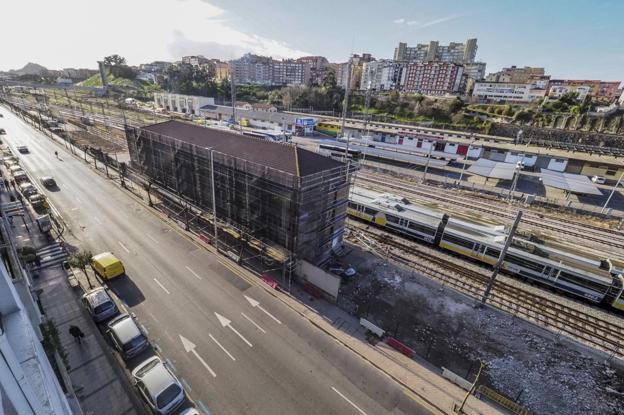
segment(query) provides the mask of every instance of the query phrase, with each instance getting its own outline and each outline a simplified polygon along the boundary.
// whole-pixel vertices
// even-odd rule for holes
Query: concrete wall
[[[296,270],[297,275],[303,278],[315,286],[319,288],[330,297],[336,300],[338,295],[340,284],[340,277],[334,274],[328,272],[304,260],[298,260]]]

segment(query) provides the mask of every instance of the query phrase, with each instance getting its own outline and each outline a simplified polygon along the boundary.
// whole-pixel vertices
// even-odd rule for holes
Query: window
[[[408,222],[408,228],[428,235],[434,235],[437,229],[433,229],[428,227],[424,225],[413,222]]]
[[[544,271],[544,265],[536,262],[532,260],[526,259],[516,255],[512,254],[507,254],[504,260],[511,263],[536,272],[540,274]]]
[[[465,247],[472,249],[474,245],[474,242],[473,242],[451,234],[446,233],[443,235],[443,239],[448,242],[457,245]]]
[[[564,281],[570,284],[577,286],[584,287],[584,288],[603,293],[608,289],[608,284],[603,284],[587,279],[582,276],[570,273],[571,272],[561,271],[559,274],[558,280]]]
[[[376,215],[378,212],[376,210],[368,208],[369,207],[364,207],[364,212],[367,214],[372,215]]]
[[[399,224],[400,222],[400,218],[396,216],[388,214],[386,214],[386,218],[388,222],[396,224]]]

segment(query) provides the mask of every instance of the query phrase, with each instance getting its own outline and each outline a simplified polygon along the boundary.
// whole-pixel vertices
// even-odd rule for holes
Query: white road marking
[[[332,390],[334,391],[346,401],[351,405],[360,413],[364,415],[367,415],[366,412],[365,412],[349,399],[343,394],[334,387],[332,385]]]
[[[140,324],[142,330],[145,335],[145,336],[149,336],[149,332],[146,327],[142,324]]]
[[[280,320],[279,320],[261,306],[258,301],[249,297],[245,295],[244,294],[245,299],[250,303],[252,307],[257,308],[264,312],[264,313],[270,317],[279,324],[282,324]]]
[[[159,321],[152,313],[148,313],[156,323],[159,323]]]
[[[77,202],[80,204],[82,204],[82,200],[78,197],[76,197]]]
[[[146,233],[146,236],[151,240],[157,244],[159,243],[158,240],[156,240],[153,236],[148,233]]]
[[[101,225],[104,223],[97,217],[93,217],[94,221]]]
[[[130,250],[120,241],[118,241],[118,244],[128,253],[130,253]]]
[[[209,333],[209,337],[223,350],[233,361],[237,360],[230,354],[230,352],[225,349],[212,335],[212,334]]]
[[[201,277],[194,271],[189,267],[187,266],[185,266],[186,269],[197,278],[197,279],[202,280],[202,277]]]
[[[249,321],[255,326],[262,332],[266,334],[266,331],[250,318],[242,312],[241,311],[241,315]]]
[[[231,325],[231,321],[223,316],[215,312],[215,314],[219,321],[222,326],[230,328],[234,333],[250,347],[253,347],[253,345],[239,332]]]
[[[192,352],[195,356],[209,372],[210,372],[212,376],[216,378],[216,374],[204,360],[196,351],[195,349],[196,345],[182,335],[179,335],[181,341],[186,352]]]
[[[79,209],[78,207],[75,207],[71,209],[71,211],[75,211]]]
[[[174,372],[177,372],[177,370],[173,364],[170,360],[171,359],[167,358],[166,361],[168,365],[172,368]]]
[[[155,277],[154,280],[167,294],[171,294],[170,293]]]

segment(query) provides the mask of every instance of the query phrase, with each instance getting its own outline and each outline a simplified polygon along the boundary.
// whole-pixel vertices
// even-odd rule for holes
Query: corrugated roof
[[[484,177],[505,180],[512,180],[516,168],[516,164],[500,162],[496,162],[488,159],[480,158],[468,169],[468,172]]]
[[[572,193],[590,195],[602,195],[602,193],[591,180],[587,176],[575,174],[558,172],[546,169],[541,169],[542,180],[544,185],[564,190]]]
[[[317,173],[343,165],[343,163],[301,148],[295,150],[295,146],[287,144],[282,144],[242,135],[218,129],[213,129],[178,121],[172,120],[143,127],[141,129],[176,139],[180,141],[200,147],[211,148],[219,152],[301,177]]]

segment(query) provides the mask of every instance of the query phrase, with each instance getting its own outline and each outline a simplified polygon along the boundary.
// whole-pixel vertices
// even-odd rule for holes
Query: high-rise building
[[[324,56],[306,56],[306,57],[297,58],[297,62],[307,64],[310,70],[309,81],[311,85],[322,85],[329,73],[335,71]]]
[[[464,69],[463,65],[451,62],[443,62],[436,61],[432,62],[411,62],[407,64],[405,78],[403,88],[405,92],[419,93],[429,95],[439,95],[456,94],[461,93],[464,79]]]
[[[476,81],[483,80],[485,76],[486,66],[486,62],[468,62],[464,64],[464,73],[467,77]]]
[[[360,85],[362,73],[363,65],[368,62],[375,61],[375,58],[371,54],[365,53],[361,55],[353,54],[349,60],[349,62],[339,64],[336,74],[337,84],[344,88],[346,87],[347,79],[350,79],[350,89],[354,90],[356,89],[360,89]],[[349,67],[351,72],[349,77]]]
[[[360,90],[369,90],[383,91],[387,90],[398,89],[402,83],[402,80],[406,63],[390,60],[378,60],[376,61],[367,62],[363,64],[360,86]]]
[[[467,63],[475,61],[477,49],[477,38],[472,38],[463,43],[452,42],[448,45],[444,46],[440,46],[438,41],[432,41],[428,44],[418,44],[412,47],[403,42],[399,43],[398,47],[394,50],[394,60],[401,61],[435,61],[459,63]]]
[[[290,60],[273,60],[272,58],[249,54],[247,54],[238,59],[230,61],[230,72],[236,82],[240,84],[281,85],[302,85],[307,83],[310,73],[309,68],[307,63]]]
[[[272,61],[272,85],[304,85],[308,83],[310,76],[310,71],[309,64],[302,62],[298,62],[294,60],[285,60],[281,61]]]

